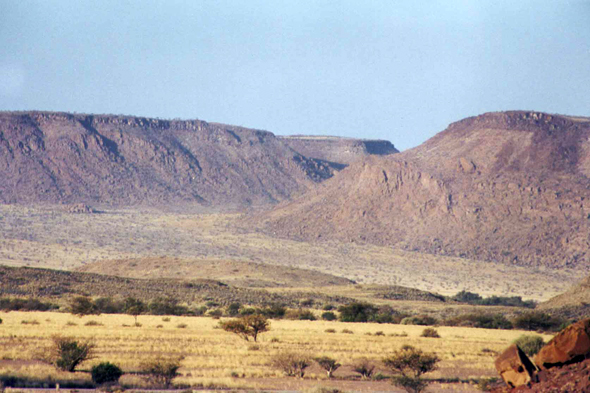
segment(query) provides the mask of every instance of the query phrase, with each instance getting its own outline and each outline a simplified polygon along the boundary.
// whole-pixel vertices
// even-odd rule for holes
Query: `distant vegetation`
[[[484,299],[482,296],[476,293],[465,291],[464,290],[449,299],[462,303],[465,303],[475,305],[500,306],[520,307],[529,308],[536,308],[536,302],[531,300],[523,301],[521,296],[506,297],[502,296],[492,296]]]

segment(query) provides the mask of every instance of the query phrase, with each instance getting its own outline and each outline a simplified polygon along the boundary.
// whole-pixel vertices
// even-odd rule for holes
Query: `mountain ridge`
[[[93,204],[166,206],[172,204],[192,204],[240,208],[272,204],[299,194],[331,176],[346,165],[307,157],[294,150],[270,132],[196,120],[169,120],[117,115],[72,114],[63,112],[0,112],[0,175],[4,180],[0,186],[0,203],[89,203]]]

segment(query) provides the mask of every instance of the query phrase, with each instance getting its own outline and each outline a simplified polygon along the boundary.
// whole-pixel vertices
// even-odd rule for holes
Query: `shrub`
[[[283,305],[279,304],[271,304],[271,305],[260,310],[258,312],[268,318],[280,319],[284,317],[286,313],[286,309]]]
[[[545,313],[538,311],[532,311],[530,312],[526,312],[518,316],[514,319],[513,323],[516,328],[527,330],[540,330],[544,331],[557,330],[563,322],[561,319],[555,318]]]
[[[187,328],[188,325],[185,323],[181,323],[177,325],[177,328],[182,329]]]
[[[533,356],[538,353],[545,343],[541,336],[533,335],[522,335],[512,342],[519,347],[529,356]]]
[[[427,386],[426,382],[421,379],[421,375],[428,372],[433,371],[437,369],[437,363],[441,360],[433,353],[425,353],[421,350],[408,345],[406,345],[383,360],[384,365],[390,369],[396,376],[392,379],[392,383],[402,388],[408,392],[422,392]]]
[[[342,333],[347,334],[354,334],[354,332],[348,329],[344,329],[340,332]]]
[[[96,314],[97,316],[100,312],[94,303],[89,297],[83,296],[77,296],[71,300],[69,307],[72,314],[80,316]]]
[[[1,318],[0,319],[0,324],[2,324],[2,322],[3,322]]]
[[[325,311],[330,311],[334,309],[335,309],[334,305],[330,304],[325,304],[327,305],[324,305],[322,309]]]
[[[332,328],[328,328],[330,329],[327,329],[323,332],[328,333],[336,333],[336,330]]]
[[[311,365],[311,359],[306,355],[290,352],[292,353],[285,353],[279,354],[274,356],[272,360],[272,365],[276,368],[282,370],[286,376],[296,376],[302,378],[305,373],[305,369]]]
[[[436,338],[440,338],[440,336],[437,330],[433,328],[426,328],[422,331],[421,336],[421,337]]]
[[[182,357],[166,359],[159,357],[141,364],[141,371],[148,383],[160,387],[168,388],[172,385],[173,379],[178,376],[178,371],[181,366]]]
[[[377,313],[377,308],[373,305],[363,302],[354,302],[349,304],[339,307],[338,311],[340,311],[340,320],[343,322],[366,322],[370,320],[373,315]]]
[[[111,314],[115,314],[122,313],[124,309],[124,302],[116,301],[109,297],[102,297],[95,300],[94,304],[98,312],[102,313]]]
[[[233,317],[234,316],[238,316],[241,305],[240,303],[234,302],[235,303],[231,303],[227,308],[227,314]]]
[[[247,341],[251,338],[256,342],[259,334],[270,330],[270,323],[266,317],[257,314],[253,314],[247,316],[227,321],[220,321],[219,326],[224,330],[236,334]]]
[[[364,380],[369,379],[373,374],[375,367],[375,366],[369,359],[365,358],[362,358],[358,360],[353,364],[353,370],[361,375],[361,378]]]
[[[95,384],[101,385],[106,383],[110,383],[117,382],[123,373],[123,371],[116,365],[108,362],[104,362],[99,364],[92,367],[91,372],[92,379]]]
[[[418,325],[425,326],[434,325],[438,324],[438,320],[436,318],[426,315],[417,315],[419,316],[415,316],[407,317],[401,320],[401,324],[406,325]]]
[[[321,318],[324,320],[331,321],[333,321],[337,319],[336,315],[333,312],[329,311],[328,311],[321,314]]]
[[[70,372],[74,372],[76,367],[84,361],[92,359],[95,346],[92,342],[88,341],[82,342],[69,337],[53,336],[53,345],[50,356],[52,362],[59,369]]]
[[[307,320],[314,321],[317,319],[315,315],[309,310],[290,310],[285,314],[285,318],[292,320]]]
[[[342,365],[339,363],[334,359],[326,356],[321,356],[323,357],[317,357],[313,359],[327,372],[327,377],[330,379],[332,376],[333,372],[334,372]]]
[[[159,297],[152,300],[148,305],[148,309],[152,314],[157,315],[183,315],[188,314],[188,309],[185,307],[178,304],[178,300],[170,297]]]

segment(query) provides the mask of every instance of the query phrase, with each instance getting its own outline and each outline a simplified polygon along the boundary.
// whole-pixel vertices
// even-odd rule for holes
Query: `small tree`
[[[93,382],[99,385],[107,383],[116,383],[122,375],[123,371],[116,365],[108,362],[104,362],[99,364],[92,367],[91,372]]]
[[[84,361],[92,359],[95,346],[92,342],[88,341],[82,342],[76,340],[72,338],[57,336],[53,336],[53,347],[51,351],[51,359],[53,364],[59,369],[70,372],[74,372],[76,367]]]
[[[272,361],[272,365],[276,368],[280,369],[284,372],[286,376],[296,376],[302,378],[305,373],[305,369],[311,365],[311,360],[308,356],[296,353],[283,353],[275,356]]]
[[[85,296],[77,296],[71,300],[70,305],[70,310],[72,314],[77,315],[81,317],[85,315],[94,315],[92,314],[98,315],[101,313],[94,303],[89,297]]]
[[[252,314],[236,319],[220,322],[219,326],[224,330],[238,335],[247,341],[251,338],[256,342],[258,335],[270,330],[270,323],[266,317],[258,314]]]
[[[137,299],[132,297],[128,297],[125,301],[124,310],[125,313],[133,316],[137,326],[137,317],[146,311],[146,307],[144,303]]]
[[[321,357],[317,357],[314,359],[327,373],[327,377],[330,379],[335,371],[342,365],[335,360],[335,359],[325,356]]]
[[[421,350],[408,345],[406,345],[399,350],[394,352],[391,356],[383,359],[383,363],[394,373],[398,375],[393,378],[392,382],[396,385],[401,387],[410,393],[414,393],[422,392],[426,387],[427,383],[420,378],[423,374],[437,369],[437,363],[441,360],[433,353],[425,353]]]
[[[165,359],[159,357],[145,362],[141,364],[141,372],[149,383],[161,387],[168,388],[172,385],[173,379],[178,376],[178,371],[181,366],[182,357]]]
[[[369,359],[365,358],[360,358],[353,366],[353,370],[361,375],[361,378],[364,380],[371,378],[375,369],[375,366]]]

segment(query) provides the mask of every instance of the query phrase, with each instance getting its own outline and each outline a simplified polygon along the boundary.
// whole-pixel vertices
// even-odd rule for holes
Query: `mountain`
[[[570,267],[586,267],[590,266],[590,137],[590,119],[523,111],[511,111],[485,114],[456,122],[420,146],[402,153],[383,157],[373,156],[352,164],[337,175],[294,201],[284,202],[271,211],[247,219],[250,225],[260,225],[265,231],[284,237],[316,241],[332,239],[392,246],[410,250],[531,266]]]
[[[138,205],[159,206],[188,203],[219,207],[239,207],[268,204],[287,199],[330,177],[347,163],[333,163],[307,157],[294,150],[282,139],[269,132],[196,120],[183,121],[109,115],[91,115],[45,112],[0,112],[0,203],[90,203],[110,205]]]

